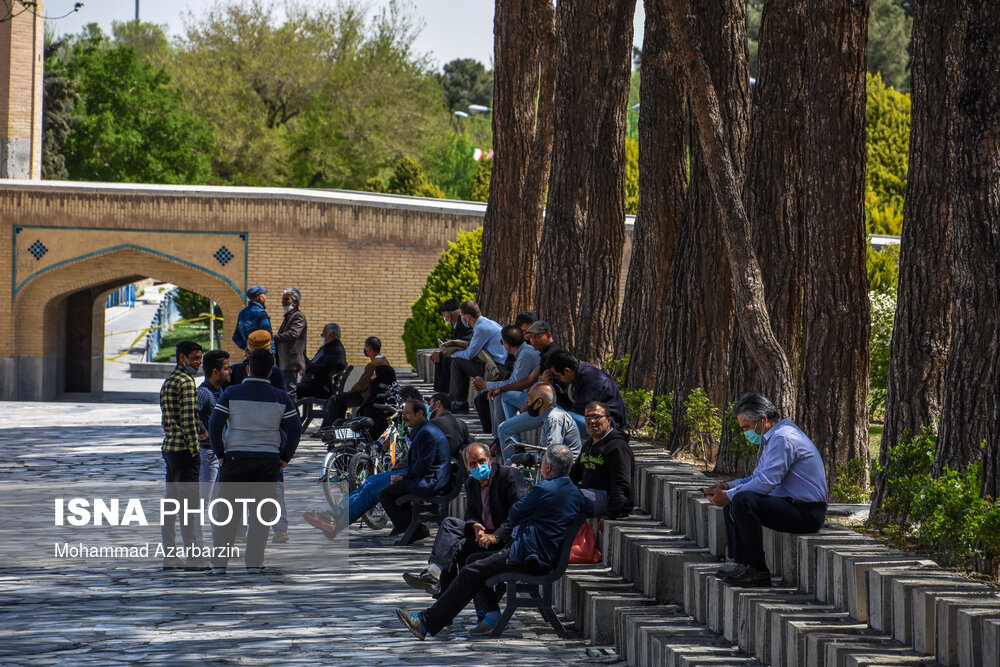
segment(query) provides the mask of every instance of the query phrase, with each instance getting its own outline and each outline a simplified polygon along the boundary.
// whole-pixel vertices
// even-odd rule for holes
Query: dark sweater
[[[635,506],[634,489],[634,455],[629,444],[628,435],[617,429],[613,429],[602,439],[596,443],[589,438],[584,442],[579,460],[572,467],[570,476],[580,487],[605,491],[608,495],[608,504],[607,515],[611,518],[621,518],[629,515]]]
[[[439,416],[432,419],[431,422],[439,428],[445,435],[449,442],[450,452],[452,457],[461,462],[461,450],[468,445],[471,441],[468,425],[454,416],[451,412],[442,412]]]

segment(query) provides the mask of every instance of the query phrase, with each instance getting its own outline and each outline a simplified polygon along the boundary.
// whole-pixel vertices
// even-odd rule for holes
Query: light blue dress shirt
[[[727,493],[731,500],[739,492],[748,491],[778,497],[786,497],[802,502],[828,502],[828,495],[825,470],[820,454],[810,439],[788,417],[776,424],[764,434],[761,457],[751,477],[731,481]]]
[[[499,324],[481,315],[477,320],[473,332],[472,338],[467,349],[456,351],[451,358],[474,359],[481,349],[485,349],[498,365],[504,364],[508,355],[502,343],[501,336],[501,328]]]
[[[527,343],[523,343],[517,350],[515,354],[516,358],[515,364],[510,377],[506,380],[486,382],[487,389],[493,389],[501,387],[522,379],[529,376],[534,369],[540,365],[540,353]]]

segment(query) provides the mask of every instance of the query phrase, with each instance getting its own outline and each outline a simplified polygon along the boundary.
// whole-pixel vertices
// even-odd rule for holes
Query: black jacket
[[[607,517],[612,518],[621,518],[629,515],[635,506],[634,475],[634,455],[629,444],[628,435],[620,430],[614,429],[596,444],[589,437],[583,444],[580,457],[571,469],[570,476],[581,488],[599,489],[608,493]]]
[[[460,340],[471,341],[473,334],[473,328],[465,325],[460,317],[458,321],[453,327],[450,340]]]
[[[468,425],[463,421],[458,419],[450,412],[444,412],[438,416],[432,419],[431,422],[440,428],[447,438],[449,443],[451,456],[462,463],[460,451],[468,445],[471,441]]]
[[[340,340],[335,339],[321,346],[307,366],[304,380],[311,379],[311,381],[329,391],[337,389],[329,386],[331,376],[344,370],[347,366],[345,350]]]
[[[513,527],[508,518],[510,508],[528,493],[523,476],[518,469],[504,465],[494,467],[489,485],[489,502],[491,517],[495,528],[494,533],[501,545],[509,541]],[[469,475],[466,484],[467,507],[465,517],[466,522],[482,523],[481,483]]]

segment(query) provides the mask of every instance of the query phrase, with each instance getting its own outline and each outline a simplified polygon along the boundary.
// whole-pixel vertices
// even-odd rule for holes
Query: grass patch
[[[870,422],[869,428],[870,446],[870,456],[873,461],[878,460],[880,453],[881,441],[884,428],[884,424],[880,422]]]
[[[200,344],[204,350],[209,350],[209,328],[207,324],[199,322],[176,325],[171,331],[165,332],[157,355],[155,359],[156,362],[170,362],[176,351],[176,346],[180,341],[191,340]]]

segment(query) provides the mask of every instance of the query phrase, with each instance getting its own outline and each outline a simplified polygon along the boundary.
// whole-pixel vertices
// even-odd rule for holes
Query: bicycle
[[[520,470],[528,489],[540,480],[541,455],[526,451],[521,453],[516,453],[511,456],[509,460],[510,465]],[[505,444],[527,450],[534,450],[537,452],[544,452],[546,447],[522,442],[515,440],[512,436],[507,438]]]

